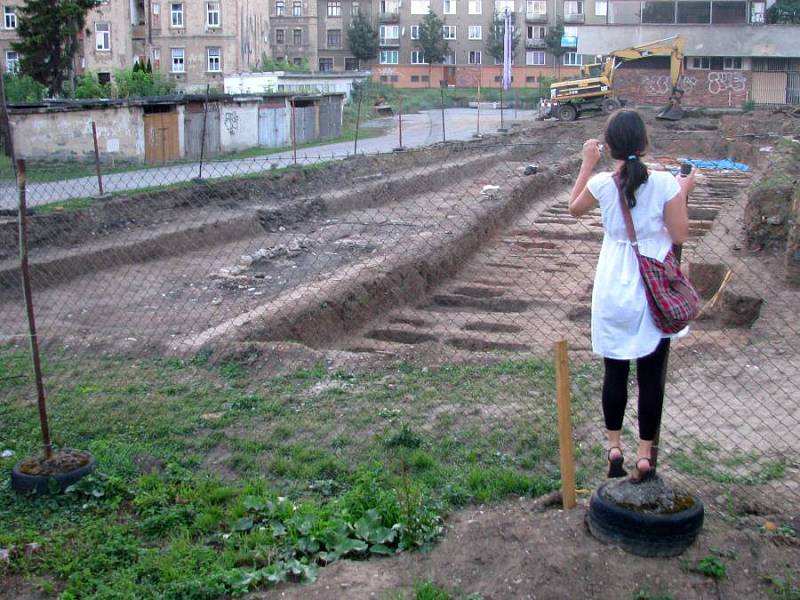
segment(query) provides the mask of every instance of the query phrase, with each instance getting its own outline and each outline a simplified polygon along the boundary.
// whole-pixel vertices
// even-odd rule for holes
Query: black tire
[[[84,466],[66,473],[46,476],[44,475],[31,475],[23,473],[19,469],[19,463],[13,467],[11,477],[12,489],[18,492],[25,493],[29,492],[46,493],[50,490],[50,480],[54,479],[62,492],[69,486],[78,481],[85,476],[94,471],[96,464],[94,457],[90,457],[90,461]]]
[[[610,96],[609,98],[605,98],[602,102],[601,106],[603,114],[610,114],[622,107],[619,100]]]
[[[575,121],[578,117],[578,111],[576,107],[570,104],[559,105],[558,112],[558,116],[559,120],[566,121]]]
[[[702,502],[695,497],[692,507],[678,513],[659,515],[640,513],[620,506],[604,497],[604,489],[607,484],[602,484],[592,496],[587,517],[587,524],[592,534],[601,541],[618,546],[633,554],[649,557],[666,557],[677,556],[687,549],[696,539],[703,525],[704,509]]]

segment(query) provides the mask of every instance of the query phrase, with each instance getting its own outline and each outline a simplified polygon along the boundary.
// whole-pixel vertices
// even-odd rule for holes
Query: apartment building
[[[87,71],[97,72],[101,82],[110,81],[114,69],[130,69],[136,61],[145,63],[149,57],[154,68],[176,83],[181,90],[201,91],[207,86],[222,87],[224,74],[256,70],[263,55],[269,53],[269,17],[266,4],[243,0],[105,0],[88,12],[75,67],[78,74]],[[0,30],[0,49],[8,72],[17,70],[19,56],[10,46],[16,35],[18,6],[23,2],[3,3],[3,26]]]

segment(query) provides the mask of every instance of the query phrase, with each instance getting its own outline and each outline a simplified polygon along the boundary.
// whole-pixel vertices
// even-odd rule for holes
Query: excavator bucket
[[[683,90],[675,89],[670,97],[669,104],[662,109],[656,116],[657,119],[674,121],[681,120],[686,114],[682,108],[681,101],[683,94]]]

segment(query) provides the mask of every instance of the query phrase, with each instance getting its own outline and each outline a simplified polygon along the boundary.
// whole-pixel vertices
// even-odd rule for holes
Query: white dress
[[[635,252],[629,240],[612,173],[598,173],[590,179],[587,186],[592,195],[598,200],[602,215],[604,236],[593,285],[591,323],[593,352],[604,357],[616,359],[636,359],[652,353],[663,337],[679,337],[686,334],[688,327],[675,336],[667,336],[655,325],[648,306]],[[651,171],[648,179],[636,192],[636,205],[631,212],[641,255],[663,261],[673,244],[664,224],[663,214],[666,203],[677,195],[680,188],[673,175],[668,172]]]

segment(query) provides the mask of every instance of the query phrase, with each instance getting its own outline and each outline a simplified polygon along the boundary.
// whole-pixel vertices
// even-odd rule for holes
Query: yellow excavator
[[[580,78],[554,83],[550,89],[550,115],[564,121],[572,121],[578,118],[582,112],[601,111],[608,114],[624,105],[626,101],[616,95],[613,84],[616,70],[622,63],[651,56],[669,56],[672,89],[668,105],[657,114],[657,119],[680,120],[685,114],[681,106],[681,99],[684,92],[678,86],[683,71],[684,39],[678,35],[667,38],[624,49],[614,51],[608,54],[602,62],[583,66]]]

